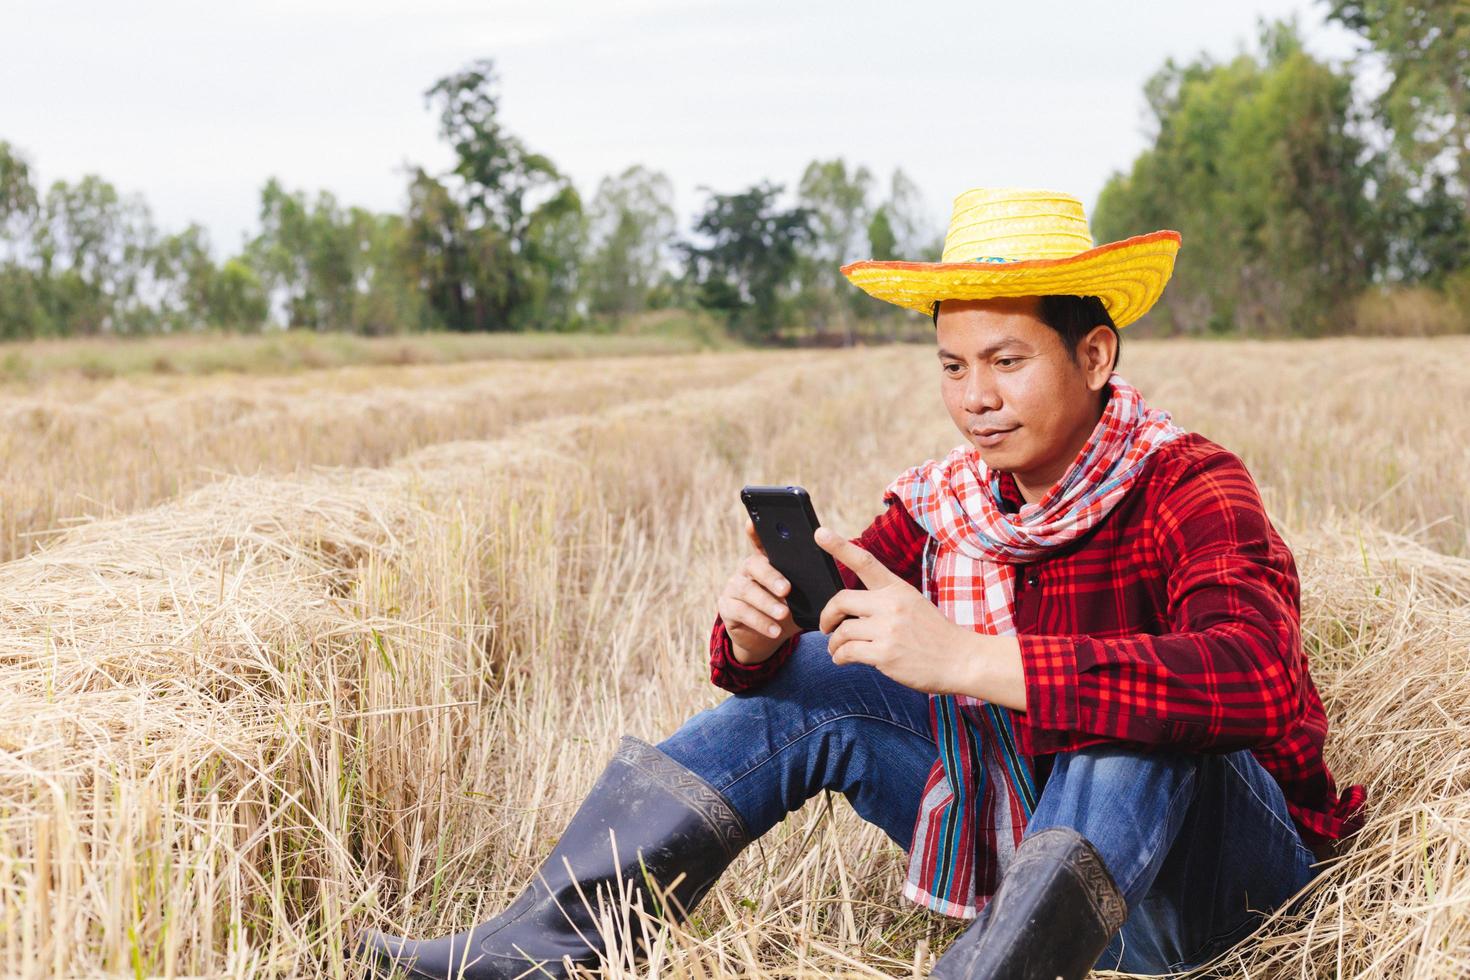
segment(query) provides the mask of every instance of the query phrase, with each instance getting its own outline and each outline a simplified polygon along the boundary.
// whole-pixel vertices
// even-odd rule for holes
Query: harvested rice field
[[[422,936],[453,932],[503,909],[536,868],[625,733],[656,742],[726,694],[709,683],[706,649],[717,591],[746,552],[737,492],[744,483],[802,483],[825,523],[852,537],[879,511],[881,489],[898,471],[960,442],[942,407],[933,348],[907,345],[834,350],[705,352],[324,367],[273,374],[147,372],[13,376],[0,389],[0,975],[39,976],[360,977],[344,941],[361,924]],[[1301,571],[1303,635],[1333,727],[1327,758],[1341,783],[1366,783],[1371,810],[1353,849],[1316,882],[1299,918],[1275,917],[1217,968],[1245,978],[1470,976],[1470,337],[1263,342],[1127,341],[1118,372],[1177,420],[1244,458]],[[614,951],[607,977],[921,976],[964,926],[902,899],[903,853],[837,796],[823,794],[742,853],[684,927],[659,931],[651,960],[635,969]]]

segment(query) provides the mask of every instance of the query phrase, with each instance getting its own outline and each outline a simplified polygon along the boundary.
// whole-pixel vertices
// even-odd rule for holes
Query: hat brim
[[[841,272],[853,283],[872,297],[929,315],[937,299],[977,299],[1037,295],[1098,295],[1118,329],[1136,320],[1155,304],[1171,275],[1181,239],[1178,231],[1162,230],[1106,244],[1063,258],[999,262],[916,262],[864,260],[841,266]]]

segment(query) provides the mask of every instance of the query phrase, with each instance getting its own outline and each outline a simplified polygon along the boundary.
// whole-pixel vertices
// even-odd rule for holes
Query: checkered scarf
[[[1034,562],[1085,533],[1104,518],[1129,489],[1151,451],[1185,433],[1165,411],[1147,408],[1139,391],[1114,372],[1103,414],[1073,463],[1039,503],[1025,503],[1013,514],[1002,511],[999,474],[988,469],[972,445],[960,445],[941,460],[931,460],[901,473],[884,492],[896,494],[912,517],[929,535],[923,558],[923,590],[950,621],[988,634],[1013,635],[1014,564]],[[995,890],[1034,809],[1038,792],[1029,758],[1016,752],[1012,711],[969,696],[947,694],[930,696],[931,725],[940,753],[926,783],[915,828],[904,895],[943,914],[972,919]]]

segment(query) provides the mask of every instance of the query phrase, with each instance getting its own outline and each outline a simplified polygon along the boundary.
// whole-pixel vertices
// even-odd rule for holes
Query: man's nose
[[[971,371],[964,393],[964,408],[972,414],[978,415],[998,409],[1001,403],[998,391],[985,372]]]

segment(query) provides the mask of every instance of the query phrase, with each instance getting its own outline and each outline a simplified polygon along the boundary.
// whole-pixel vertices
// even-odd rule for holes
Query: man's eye
[[[956,371],[961,368],[961,365],[951,363],[943,366],[945,371],[949,373],[956,373],[949,369],[955,369]]]
[[[996,363],[1002,366],[1005,366],[1011,363],[1019,361],[1019,358],[1004,358],[998,359]]]

